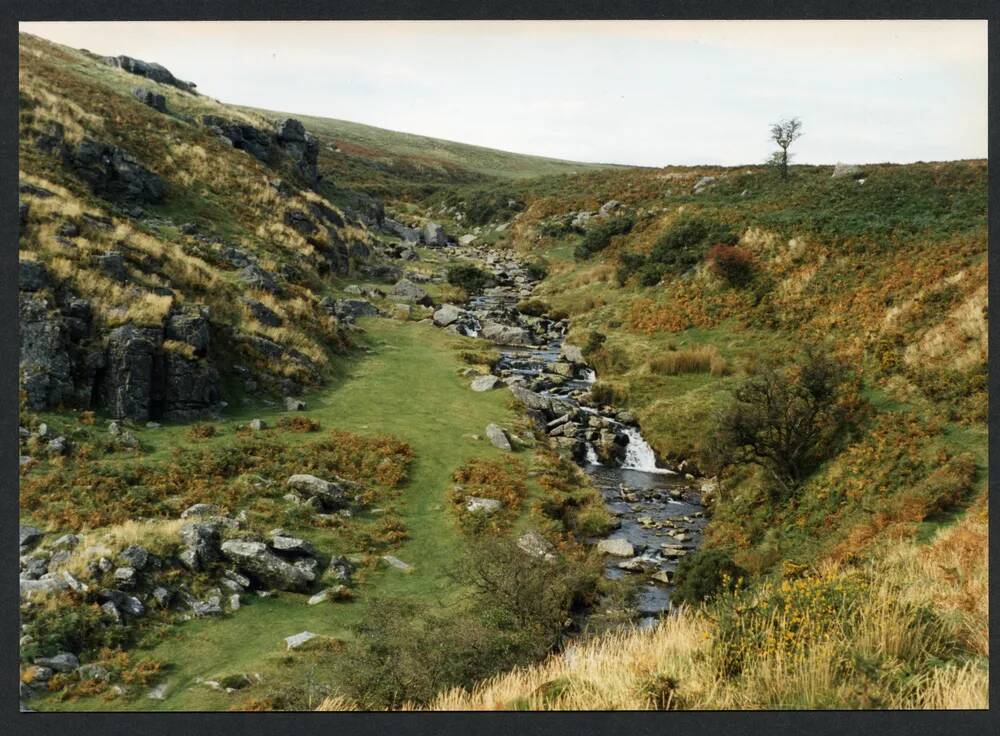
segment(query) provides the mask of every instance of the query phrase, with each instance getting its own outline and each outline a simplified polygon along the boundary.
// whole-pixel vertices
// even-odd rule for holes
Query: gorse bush
[[[651,262],[663,265],[667,270],[676,273],[682,273],[693,267],[702,261],[710,246],[719,243],[726,245],[735,245],[739,239],[725,224],[701,217],[692,217],[678,221],[656,241],[648,257]]]
[[[680,604],[684,603],[696,605],[708,600],[719,592],[732,590],[739,586],[746,576],[746,572],[736,565],[728,553],[718,549],[704,549],[682,558],[678,566],[671,596],[672,603]]]
[[[425,704],[444,689],[465,686],[509,668],[539,659],[557,645],[567,616],[576,603],[592,599],[594,570],[568,564],[560,559],[545,564],[525,553],[508,539],[485,537],[472,546],[452,574],[470,594],[443,613],[404,599],[386,599],[372,605],[370,615],[356,629],[357,637],[344,660],[346,676],[343,680],[347,696],[363,708],[390,708],[410,704]]]
[[[629,233],[636,222],[631,214],[618,217],[607,219],[589,228],[581,238],[574,251],[574,257],[578,260],[585,260],[608,247],[613,237]]]
[[[492,275],[485,271],[474,266],[466,264],[460,264],[449,268],[447,274],[447,280],[449,284],[462,288],[468,295],[476,295],[495,282]]]
[[[677,221],[660,236],[654,244],[648,256],[637,253],[623,253],[619,258],[616,274],[619,285],[623,285],[636,274],[642,286],[655,286],[668,274],[681,274],[699,264],[713,248],[734,246],[740,239],[725,224],[700,216],[692,216]]]

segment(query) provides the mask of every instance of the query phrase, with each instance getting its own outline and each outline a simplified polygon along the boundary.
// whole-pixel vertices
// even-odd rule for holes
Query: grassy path
[[[412,596],[431,602],[444,601],[455,592],[444,572],[458,557],[461,541],[443,500],[454,469],[472,457],[498,454],[482,437],[486,423],[513,419],[507,392],[472,393],[457,371],[460,365],[452,346],[455,339],[430,326],[375,319],[364,322],[371,352],[346,365],[344,372],[330,388],[306,397],[309,407],[307,414],[329,428],[339,428],[363,434],[392,434],[410,444],[415,454],[408,482],[402,487],[399,511],[410,537],[393,553],[415,567],[410,574],[391,569],[378,573],[359,589],[355,602],[332,605],[307,606],[305,596],[285,592],[271,599],[245,597],[246,603],[237,613],[218,620],[193,620],[176,627],[170,636],[144,653],[169,663],[167,699],[158,702],[142,695],[107,702],[99,698],[37,704],[41,710],[226,710],[235,698],[196,683],[195,678],[214,679],[245,672],[262,672],[267,684],[304,678],[303,672],[312,666],[309,652],[285,653],[282,638],[304,630],[337,637],[349,636],[349,627],[365,615],[372,592]],[[168,426],[141,435],[155,459],[183,441],[184,426]],[[223,423],[238,423],[257,416],[273,424],[281,413],[256,406],[228,413]],[[335,671],[313,673],[317,680],[335,680]]]

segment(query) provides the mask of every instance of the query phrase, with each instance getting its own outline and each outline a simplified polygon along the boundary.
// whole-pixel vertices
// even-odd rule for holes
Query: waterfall
[[[583,368],[583,379],[585,383],[591,384],[596,382],[596,372],[588,368]]]
[[[588,465],[601,465],[597,455],[594,447],[592,443],[588,442],[586,444],[586,456],[585,460]]]
[[[637,470],[649,473],[668,474],[673,474],[673,471],[657,468],[655,454],[650,446],[644,439],[636,427],[625,427],[623,431],[629,440],[626,449],[626,455],[621,467],[625,469]]]

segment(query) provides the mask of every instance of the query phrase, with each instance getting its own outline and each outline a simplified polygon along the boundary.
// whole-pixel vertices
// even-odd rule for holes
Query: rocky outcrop
[[[146,421],[158,415],[162,397],[155,389],[162,385],[162,358],[158,351],[163,339],[162,328],[142,327],[128,324],[111,331],[108,337],[107,362],[102,389],[104,404],[112,416],[119,418],[130,418],[140,421]]]
[[[84,138],[75,148],[64,148],[64,163],[98,195],[110,199],[141,203],[154,203],[162,201],[164,194],[164,182],[158,175],[142,166],[132,154],[119,147]]]
[[[214,115],[202,115],[202,123],[238,150],[243,150],[269,166],[277,165],[279,157],[283,156],[291,162],[294,172],[309,186],[315,186],[321,178],[318,171],[318,143],[315,138],[306,132],[301,122],[292,118],[284,119],[277,124],[275,131],[264,130],[246,123],[228,120]]]
[[[315,579],[315,574],[309,571],[306,566],[289,563],[270,550],[267,545],[261,542],[234,539],[224,542],[221,546],[222,554],[236,565],[240,571],[264,587],[287,591],[306,592]]]
[[[195,83],[183,81],[175,77],[171,72],[161,65],[153,62],[148,62],[123,55],[103,57],[103,62],[135,75],[147,78],[159,83],[175,87],[185,91],[191,92],[197,87]]]
[[[163,113],[167,112],[165,96],[148,89],[140,87],[136,87],[132,91],[133,96],[141,102],[159,112]]]
[[[52,309],[49,301],[43,295],[22,293],[20,297],[20,362],[21,384],[26,394],[28,406],[37,411],[71,402],[75,396],[70,334],[66,322],[58,311]]]
[[[315,138],[306,132],[301,122],[292,118],[288,118],[278,123],[276,135],[277,144],[292,161],[296,172],[308,185],[313,186],[319,182],[320,178],[317,165],[318,157],[318,143]]]

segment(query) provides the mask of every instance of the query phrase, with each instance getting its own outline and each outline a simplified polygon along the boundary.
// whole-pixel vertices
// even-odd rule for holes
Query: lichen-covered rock
[[[304,592],[314,580],[314,576],[301,567],[288,563],[269,550],[264,543],[244,540],[228,540],[221,545],[222,554],[232,561],[241,572],[256,580],[265,587],[281,590]]]

